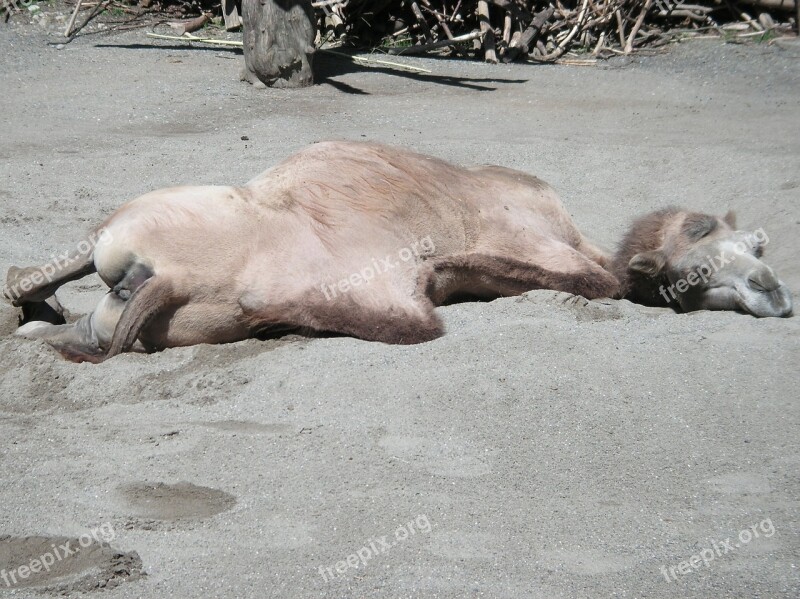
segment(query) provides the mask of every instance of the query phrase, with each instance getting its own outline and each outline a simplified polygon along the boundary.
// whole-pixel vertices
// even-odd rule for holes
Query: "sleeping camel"
[[[406,344],[428,341],[444,334],[435,306],[466,299],[490,299],[542,288],[564,291],[589,298],[619,298],[686,311],[704,309],[739,310],[758,316],[790,316],[792,299],[787,288],[760,258],[766,235],[736,230],[732,213],[723,218],[669,208],[636,220],[613,259],[588,241],[577,228],[551,187],[531,175],[497,166],[463,168],[405,150],[371,143],[325,142],[306,148],[242,186],[173,187],[146,194],[123,205],[71,253],[45,266],[9,269],[4,295],[28,317],[17,334],[46,340],[70,360],[99,362],[127,351],[148,351],[204,343],[223,343],[292,329],[343,334],[373,341]],[[92,313],[71,324],[59,324],[59,314],[50,310],[57,287],[96,271],[110,289]]]

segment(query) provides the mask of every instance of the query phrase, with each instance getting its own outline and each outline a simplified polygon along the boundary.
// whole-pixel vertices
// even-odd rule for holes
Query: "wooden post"
[[[495,34],[491,25],[488,2],[485,0],[478,0],[477,10],[481,31],[483,35],[483,45],[485,61],[491,63],[498,63],[496,51]]]
[[[242,25],[242,22],[239,11],[239,2],[236,0],[221,0],[221,6],[226,30],[231,31],[239,29]]]
[[[243,80],[272,87],[303,87],[313,84],[312,62],[315,36],[315,20],[311,0],[242,0],[243,35],[245,67],[242,73]]]

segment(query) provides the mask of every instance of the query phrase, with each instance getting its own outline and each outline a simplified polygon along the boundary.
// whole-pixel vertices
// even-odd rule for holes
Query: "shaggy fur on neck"
[[[629,269],[629,261],[638,253],[656,250],[663,244],[665,235],[664,226],[681,211],[678,207],[671,206],[646,215],[636,220],[622,240],[612,261],[611,271],[620,282],[620,292],[619,297],[638,303],[653,306],[666,306],[667,303],[659,292],[659,286],[669,284],[665,274],[654,277],[647,276]]]

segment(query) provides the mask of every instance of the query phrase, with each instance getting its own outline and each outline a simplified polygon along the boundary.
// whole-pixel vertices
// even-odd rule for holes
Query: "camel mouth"
[[[770,314],[760,313],[753,311],[745,307],[739,307],[736,311],[742,314],[750,316],[761,319],[766,318],[790,318],[794,316],[793,309],[791,308],[787,311],[779,313]]]
[[[749,292],[742,293],[742,292],[737,293],[737,306],[739,310],[758,318],[788,318],[794,316],[792,297],[791,293],[786,285],[782,283],[779,287],[771,291],[750,289]]]

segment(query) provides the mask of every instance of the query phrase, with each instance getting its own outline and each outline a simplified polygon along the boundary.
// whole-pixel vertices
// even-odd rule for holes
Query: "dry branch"
[[[624,49],[625,54],[629,54],[633,49],[633,45],[635,38],[643,23],[648,11],[652,5],[653,0],[647,0],[639,15],[631,31]]]
[[[65,38],[69,38],[72,32],[77,16],[82,4],[82,0],[78,0],[67,24],[64,35]]]
[[[185,33],[191,33],[200,29],[210,20],[211,16],[207,13],[193,19],[176,22],[167,22],[168,26],[174,30],[177,35],[182,35]]]
[[[512,42],[509,50],[504,58],[504,62],[511,62],[521,53],[528,54],[531,45],[539,34],[544,25],[553,15],[555,10],[552,6],[536,14],[531,24],[520,36],[516,44]]]
[[[483,32],[475,31],[470,33],[450,39],[431,43],[429,44],[409,46],[398,48],[389,48],[388,53],[394,55],[407,55],[420,54],[435,50],[453,46],[457,44],[467,42],[481,38]]]

